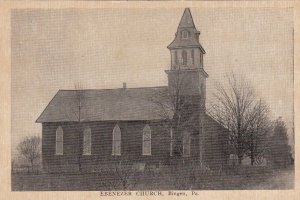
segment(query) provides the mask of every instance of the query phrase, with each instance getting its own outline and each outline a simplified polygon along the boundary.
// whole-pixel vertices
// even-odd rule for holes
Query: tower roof
[[[180,22],[178,27],[183,28],[195,28],[195,27],[191,13],[189,8],[185,8],[185,9]]]
[[[189,8],[185,8],[184,12],[181,19],[176,33],[175,38],[172,43],[167,47],[170,49],[182,48],[189,47],[200,48],[201,51],[204,55],[205,51],[199,42],[199,36],[200,32],[196,29],[191,13]],[[188,37],[183,39],[182,36],[182,31],[187,31],[189,36]]]

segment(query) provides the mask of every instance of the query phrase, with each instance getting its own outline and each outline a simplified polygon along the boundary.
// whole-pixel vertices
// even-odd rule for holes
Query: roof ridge
[[[80,91],[87,91],[91,90],[89,91],[105,90],[113,90],[124,89],[124,88],[106,88],[102,89],[80,89]],[[140,89],[155,88],[160,88],[169,87],[167,86],[153,86],[151,87],[136,87],[128,88],[128,87],[126,88],[125,89]],[[57,91],[77,91],[79,90],[73,89],[60,89]]]

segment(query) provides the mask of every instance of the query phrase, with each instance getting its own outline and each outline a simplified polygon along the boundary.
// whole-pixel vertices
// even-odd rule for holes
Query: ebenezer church
[[[220,125],[205,113],[206,85],[206,79],[209,75],[204,71],[203,58],[205,51],[199,41],[200,32],[196,28],[189,9],[185,9],[173,41],[168,47],[171,54],[171,68],[165,71],[168,77],[168,86],[137,88],[128,88],[112,89],[90,90],[59,90],[36,121],[42,124],[42,157],[43,169],[50,172],[75,171],[79,170],[94,171],[98,169],[103,165],[110,165],[125,159],[127,163],[159,166],[169,164],[174,154],[174,134],[172,130],[172,126],[168,126],[170,120],[175,117],[174,101],[180,99],[188,99],[187,103],[181,108],[182,114],[176,116],[176,121],[181,117],[179,129],[180,135],[181,155],[186,162],[195,161],[204,164],[210,168],[224,166],[227,162],[228,156],[227,152],[228,140],[227,130]],[[166,96],[172,98],[167,101]]]

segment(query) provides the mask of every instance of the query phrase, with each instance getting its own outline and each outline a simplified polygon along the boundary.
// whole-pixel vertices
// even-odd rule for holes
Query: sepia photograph
[[[294,90],[294,8],[216,8],[212,7],[152,8],[74,8],[48,9],[32,8],[11,10],[11,191],[140,191],[153,190],[157,191],[180,190],[293,190],[295,181]]]

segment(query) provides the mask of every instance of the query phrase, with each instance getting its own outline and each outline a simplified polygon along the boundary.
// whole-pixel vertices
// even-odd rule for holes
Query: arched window
[[[88,127],[84,129],[83,136],[83,155],[91,155],[91,128]]]
[[[143,155],[151,155],[151,130],[149,125],[146,125],[143,129],[143,149],[142,151]]]
[[[188,131],[184,131],[183,134],[183,156],[188,157],[190,156],[190,143],[191,145],[190,133]]]
[[[121,155],[121,131],[119,126],[117,125],[116,124],[113,130],[113,134],[112,149],[112,155]]]
[[[187,53],[184,49],[182,52],[182,65],[187,65]]]
[[[56,155],[63,155],[63,130],[61,126],[59,126],[56,131]]]

